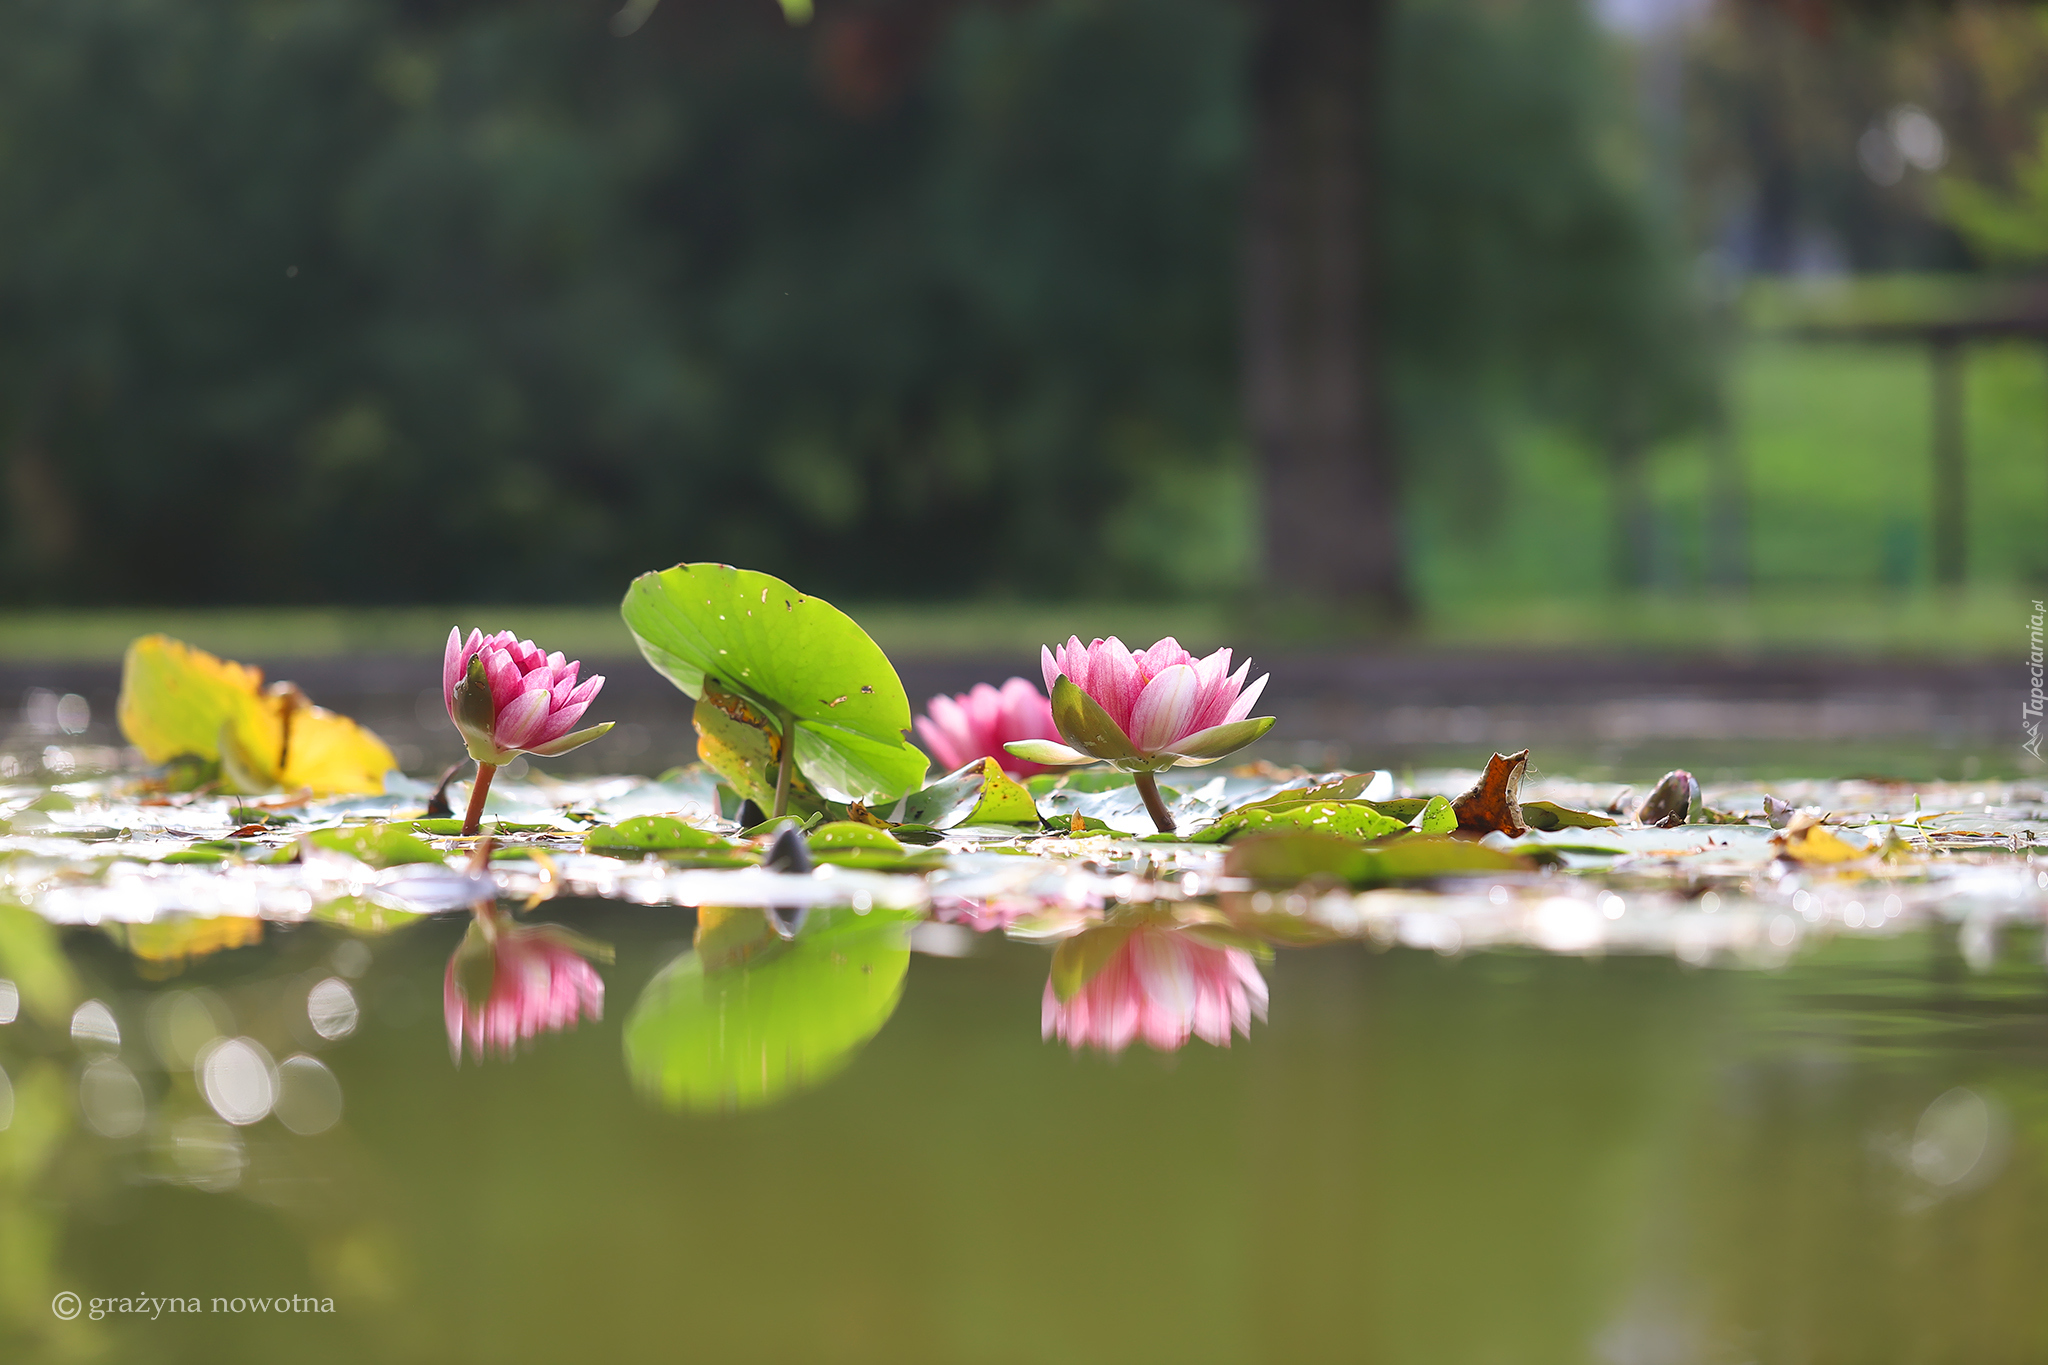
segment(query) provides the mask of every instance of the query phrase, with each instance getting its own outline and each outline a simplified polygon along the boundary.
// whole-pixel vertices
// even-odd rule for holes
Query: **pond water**
[[[458,841],[418,832],[447,862],[396,863],[310,836],[418,813],[418,791],[280,810],[250,832],[250,807],[215,798],[145,806],[112,777],[0,791],[0,1017],[0,1359],[31,1361],[1117,1361],[1658,1362],[2031,1360],[2048,1346],[2048,995],[2041,924],[2048,811],[2036,789],[1781,783],[1786,800],[1849,814],[1836,828],[1866,855],[1842,867],[1797,861],[1768,823],[1557,831],[1545,865],[1372,889],[1251,890],[1217,846],[1144,844],[1115,828],[1069,842],[956,828],[913,870],[836,866],[805,874],[583,852],[590,822],[669,808],[717,824],[692,776],[506,785],[492,794],[505,842],[481,889]],[[544,940],[570,1016],[514,1023],[505,1056],[463,1031],[464,972],[491,957],[501,986],[532,966],[540,923],[575,932]],[[1266,774],[1176,805],[1220,809],[1289,779]],[[1522,793],[1587,807],[1595,793],[1557,779]],[[1760,792],[1709,787],[1707,806],[1740,813]],[[1457,790],[1473,773],[1418,774],[1417,790]],[[1114,792],[1072,797],[1115,824]]]

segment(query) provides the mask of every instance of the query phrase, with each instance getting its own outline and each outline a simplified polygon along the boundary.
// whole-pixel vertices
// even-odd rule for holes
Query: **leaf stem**
[[[1135,774],[1135,784],[1159,832],[1171,834],[1175,829],[1175,822],[1163,802],[1153,773],[1148,771]]]
[[[780,752],[774,806],[771,816],[780,817],[786,814],[793,766],[794,716],[789,710],[777,708],[780,727]]]
[[[470,798],[462,831],[463,836],[473,836],[479,833],[485,801],[496,769],[495,765],[479,761],[477,765],[477,776],[472,786]]]

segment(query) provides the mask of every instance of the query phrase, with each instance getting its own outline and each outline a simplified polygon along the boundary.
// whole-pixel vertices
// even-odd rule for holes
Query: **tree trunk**
[[[1410,613],[1400,542],[1396,479],[1379,380],[1372,279],[1375,144],[1384,0],[1261,0],[1252,79],[1253,137],[1244,246],[1243,344],[1247,416],[1259,466],[1263,498],[1264,566],[1269,585],[1283,594],[1354,603],[1396,620]]]
[[[1932,465],[1931,510],[1934,581],[1941,586],[1961,586],[1967,578],[1967,506],[1964,419],[1965,393],[1961,343],[1952,337],[1939,337],[1931,345],[1932,387]]]
[[[11,524],[14,567],[40,583],[56,581],[70,559],[77,540],[77,517],[70,499],[42,444],[30,437],[16,441],[5,468],[4,499]]]

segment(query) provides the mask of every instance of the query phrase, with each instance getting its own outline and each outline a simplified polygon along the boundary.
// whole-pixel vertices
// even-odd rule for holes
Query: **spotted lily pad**
[[[1003,772],[993,758],[983,758],[970,763],[907,798],[903,809],[906,821],[941,830],[963,825],[1006,824],[1036,827],[1042,818],[1030,792]]]
[[[908,697],[887,656],[857,624],[824,600],[804,594],[769,574],[700,562],[642,575],[629,587],[621,612],[649,664],[692,698],[702,699],[708,688],[744,698],[777,733],[793,732],[794,764],[824,796],[840,801],[891,802],[921,785],[928,759],[904,737],[912,724]]]
[[[407,864],[442,862],[441,854],[399,825],[380,822],[315,831],[304,837],[320,848],[349,855],[374,867],[383,868]]]
[[[1248,806],[1224,815],[1214,824],[1190,837],[1193,842],[1225,842],[1241,835],[1286,830],[1312,831],[1362,841],[1397,833],[1406,827],[1403,821],[1383,813],[1363,801],[1319,800],[1287,804]]]

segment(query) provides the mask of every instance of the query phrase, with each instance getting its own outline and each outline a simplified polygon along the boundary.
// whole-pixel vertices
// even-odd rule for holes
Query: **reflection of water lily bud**
[[[1032,741],[1007,745],[1014,755],[1054,766],[1104,760],[1128,771],[1147,773],[1175,766],[1208,764],[1252,742],[1272,727],[1272,717],[1247,719],[1269,676],[1244,686],[1249,663],[1230,673],[1232,650],[1225,648],[1198,660],[1169,636],[1146,650],[1133,652],[1113,637],[1083,646],[1076,636],[1056,651],[1042,648],[1042,666],[1056,724],[1066,744]]]
[[[561,653],[543,654],[532,642],[516,640],[509,630],[487,638],[474,628],[465,643],[458,629],[452,629],[444,653],[444,699],[450,716],[463,735],[471,757],[481,764],[504,765],[520,752],[546,757],[561,755],[595,739],[613,727],[611,722],[571,731],[606,680],[600,675],[578,683],[579,661],[567,661]]]
[[[1045,766],[1011,755],[1003,746],[1011,741],[1059,740],[1048,698],[1024,678],[1012,677],[999,689],[982,682],[962,695],[932,697],[927,714],[916,719],[915,726],[920,739],[941,768],[954,771],[980,758],[991,757],[1012,777],[1028,776],[1045,770]]]
[[[605,984],[588,958],[610,961],[611,950],[555,925],[522,926],[503,922],[495,912],[479,912],[449,962],[444,981],[444,1008],[451,1051],[459,1063],[466,1036],[470,1050],[480,1059],[489,1054],[509,1055],[520,1042],[540,1034],[573,1028],[580,1018],[601,1019]]]
[[[1045,1038],[1057,1036],[1075,1049],[1091,1046],[1115,1053],[1139,1038],[1158,1051],[1180,1049],[1192,1035],[1218,1046],[1229,1046],[1233,1030],[1248,1035],[1252,1017],[1265,1018],[1268,989],[1247,951],[1209,944],[1182,931],[1154,924],[1128,928],[1097,928],[1080,935],[1078,958],[1101,955],[1104,960],[1062,1000],[1057,968],[1043,995],[1042,1028]]]

